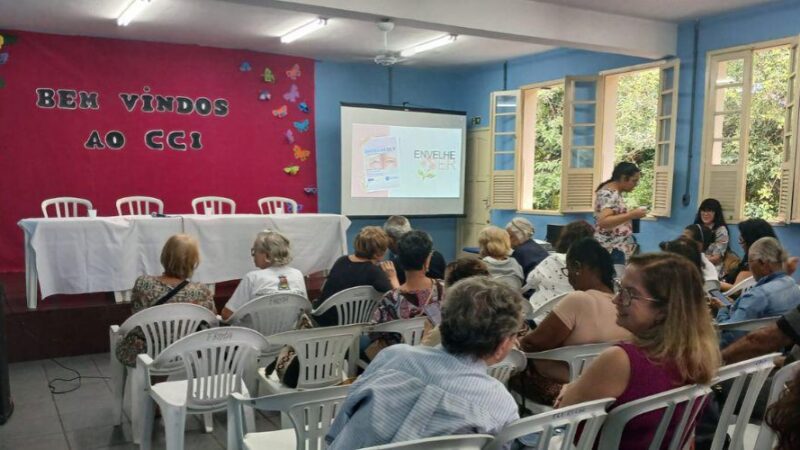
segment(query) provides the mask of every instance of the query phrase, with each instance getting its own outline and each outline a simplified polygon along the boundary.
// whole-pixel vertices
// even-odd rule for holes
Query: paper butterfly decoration
[[[287,129],[284,134],[286,140],[289,144],[293,144],[295,141],[294,134],[292,130],[291,129]]]
[[[272,69],[266,68],[264,70],[263,76],[264,82],[271,83],[275,83],[275,79],[274,75],[271,70]]]
[[[291,69],[286,71],[286,75],[293,81],[297,79],[297,78],[301,76],[301,72],[300,68],[298,64],[294,64]]]
[[[5,64],[8,60],[9,54],[6,52],[2,52],[4,53],[0,53],[0,65],[1,65]]]
[[[305,194],[312,195],[313,195],[317,194],[318,190],[318,188],[313,186],[308,186],[310,187],[305,187],[303,190]]]
[[[284,105],[277,109],[274,109],[272,112],[275,117],[282,118],[286,116],[287,114],[287,109],[286,105]]]
[[[296,101],[300,96],[300,94],[298,88],[296,84],[292,84],[289,91],[284,94],[283,98],[293,103],[297,102]]]
[[[309,128],[309,119],[304,119],[306,120],[293,122],[294,127],[300,132],[307,132]]]
[[[259,100],[264,101],[270,100],[271,98],[271,94],[266,90],[261,90],[259,94]]]
[[[297,165],[291,165],[293,166],[288,166],[283,168],[283,171],[287,174],[291,176],[295,176],[299,173],[300,167]]]
[[[239,69],[241,72],[247,72],[251,71],[251,66],[249,62],[245,61],[243,61],[240,66]]]
[[[294,145],[293,148],[293,152],[295,159],[297,159],[301,161],[306,161],[310,155],[310,150],[304,149],[298,145]]]
[[[306,102],[301,102],[298,106],[299,110],[303,112],[304,113],[309,113],[309,108]]]

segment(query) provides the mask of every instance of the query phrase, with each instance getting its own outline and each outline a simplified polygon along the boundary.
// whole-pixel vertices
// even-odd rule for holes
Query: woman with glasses
[[[616,310],[612,302],[614,269],[609,253],[593,238],[584,238],[572,244],[566,255],[566,267],[562,269],[575,291],[568,294],[556,304],[551,313],[532,331],[520,340],[520,348],[526,352],[537,352],[566,346],[605,342],[614,342],[630,338],[630,332],[616,325]],[[561,383],[569,382],[569,370],[567,364],[558,362],[534,360],[528,371],[528,376],[532,379],[524,384],[531,387],[530,397],[539,403],[552,404],[561,387]]]
[[[259,296],[274,293],[292,293],[307,296],[305,281],[302,273],[298,270],[287,265],[291,262],[290,244],[289,240],[279,232],[271,231],[263,231],[258,233],[250,253],[257,269],[246,274],[221,312],[222,318],[226,320],[237,310],[247,302]]]
[[[668,253],[658,253],[632,257],[622,279],[617,285],[617,293],[613,300],[617,310],[617,324],[631,332],[634,339],[629,343],[619,343],[600,354],[576,381],[565,386],[555,406],[566,406],[603,398],[616,398],[610,409],[642,398],[689,384],[708,384],[716,374],[721,360],[718,345],[718,339],[710,321],[700,273],[687,258]],[[648,448],[659,425],[661,414],[645,414],[630,421],[623,432],[620,450]],[[675,427],[682,417],[682,408],[677,408],[666,434],[664,442],[670,442]],[[686,431],[687,440],[692,434],[693,424]]]

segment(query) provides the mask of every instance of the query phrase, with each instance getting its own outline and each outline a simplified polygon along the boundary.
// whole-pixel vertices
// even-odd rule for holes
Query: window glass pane
[[[753,60],[749,138],[747,151],[744,216],[771,220],[777,219],[780,194],[780,169],[783,156],[784,129],[788,93],[788,81],[791,75],[791,48],[786,46],[758,50],[753,53]]]
[[[743,83],[744,65],[744,59],[735,59],[731,60],[720,62],[718,66],[717,77],[717,85],[732,83]]]
[[[563,123],[564,107],[564,86],[562,84],[543,89],[539,89],[537,107],[535,153],[534,158],[533,203],[532,208],[542,210],[558,210],[560,206],[560,197],[562,166]]]
[[[742,106],[742,97],[743,87],[736,87],[718,88],[716,92],[718,105],[719,105],[716,110],[717,112],[741,110]]]
[[[514,132],[516,125],[516,115],[510,116],[495,116],[495,132]]]
[[[661,119],[660,122],[661,127],[660,128],[660,134],[658,138],[659,141],[667,141],[671,139],[671,119]]]
[[[659,155],[658,166],[667,166],[669,163],[669,144],[659,144]]]
[[[661,108],[660,115],[665,116],[673,114],[672,108],[672,104],[673,94],[671,93],[661,95]]]
[[[712,145],[712,154],[711,163],[714,165],[733,165],[738,163],[740,143],[738,137],[737,139],[722,141],[714,141]]]
[[[663,91],[673,89],[674,81],[674,74],[675,70],[673,66],[672,68],[664,69],[662,72],[662,79],[661,90]]]
[[[512,153],[508,154],[495,154],[494,159],[494,170],[514,170],[514,159],[515,155]]]
[[[516,138],[512,135],[495,135],[495,152],[501,152],[505,151],[508,152],[514,152],[515,148]]]
[[[596,81],[576,81],[574,84],[574,99],[577,101],[596,101]]]
[[[516,96],[505,95],[501,95],[496,97],[496,101],[495,108],[497,113],[513,113],[517,111],[517,100]]]
[[[594,165],[594,148],[582,148],[580,149],[572,149],[572,154],[570,163],[570,167],[575,168],[592,168]]]
[[[573,123],[594,123],[596,115],[595,112],[595,104],[575,104],[573,110]]]
[[[715,115],[714,120],[714,139],[738,139],[740,135],[741,121],[741,114],[737,112],[735,113],[731,113]]]
[[[576,126],[572,128],[572,146],[594,146],[595,134],[594,130],[594,126]]]

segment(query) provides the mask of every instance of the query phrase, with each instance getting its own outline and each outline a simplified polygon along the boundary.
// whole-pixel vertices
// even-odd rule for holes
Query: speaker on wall
[[[0,284],[0,426],[9,419],[13,412],[13,402],[10,395],[10,387],[8,367],[8,356],[6,338],[5,314],[4,310],[6,302],[5,288],[3,284]]]

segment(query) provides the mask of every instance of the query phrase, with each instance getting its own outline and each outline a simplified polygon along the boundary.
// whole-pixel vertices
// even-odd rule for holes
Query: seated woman
[[[256,297],[273,293],[292,293],[307,296],[305,282],[302,272],[287,265],[291,262],[290,241],[277,231],[264,231],[257,234],[255,241],[251,250],[254,264],[259,270],[248,272],[241,281],[221,312],[222,319],[227,320],[239,308]]]
[[[613,279],[615,271],[610,254],[594,238],[585,238],[573,243],[566,255],[568,278],[575,291],[566,295],[536,328],[520,340],[520,349],[526,352],[537,352],[566,346],[605,342],[614,342],[631,339],[631,333],[616,324],[616,308],[612,302],[613,294]],[[528,376],[533,379],[523,385],[534,388],[529,397],[542,404],[552,404],[561,388],[561,383],[569,382],[569,370],[566,364],[552,361],[534,360],[534,364],[529,365]]]
[[[630,331],[634,336],[632,343],[620,343],[600,354],[577,380],[565,386],[556,406],[567,406],[603,398],[617,398],[609,409],[655,394],[688,384],[708,384],[716,374],[720,364],[720,356],[716,334],[708,317],[706,298],[699,271],[686,258],[667,253],[632,256],[613,300],[617,308],[617,324]],[[647,449],[658,427],[661,414],[645,414],[630,421],[622,433],[620,450]],[[665,436],[665,442],[670,442],[675,426],[682,416],[682,408],[677,408]],[[685,432],[691,437],[694,423]]]
[[[441,303],[444,297],[444,286],[442,280],[433,279],[426,276],[432,252],[432,240],[426,232],[418,230],[413,230],[403,234],[398,243],[398,257],[405,270],[406,276],[405,282],[397,288],[387,292],[381,300],[373,316],[373,321],[379,323],[402,319],[408,319],[420,316],[427,316],[434,326],[441,322]],[[374,334],[369,337],[372,342],[366,350],[366,357],[370,359],[382,348],[400,341],[395,335]]]
[[[534,228],[532,224],[527,219],[520,217],[515,217],[506,226],[506,230],[510,238],[510,243],[513,250],[511,255],[519,264],[523,270],[523,278],[527,278],[528,274],[542,261],[549,256],[549,252],[533,240]]]
[[[330,297],[335,294],[346,289],[358,286],[373,286],[378,292],[384,293],[400,286],[392,261],[382,261],[388,248],[389,242],[389,236],[378,226],[367,226],[362,229],[355,238],[354,243],[355,254],[340,257],[334,264],[323,287],[320,298],[315,302],[314,307],[317,307]],[[321,315],[313,317],[320,326],[332,326],[338,323],[337,313],[335,309],[330,309]]]
[[[713,235],[709,229],[698,224],[693,224],[684,228],[682,237],[689,239],[697,247],[701,263],[700,269],[702,273],[704,282],[704,286],[708,287],[712,286],[716,289],[719,285],[719,275],[717,270],[713,263],[708,258],[705,253],[713,239]]]
[[[569,223],[562,229],[555,247],[556,253],[550,255],[544,260],[528,275],[526,284],[521,291],[525,292],[530,289],[536,290],[530,298],[530,303],[535,311],[548,300],[573,290],[563,270],[566,266],[566,254],[572,243],[586,237],[593,237],[594,229],[588,222],[581,220]]]
[[[748,258],[749,247],[758,240],[763,237],[777,237],[771,225],[766,221],[762,219],[748,219],[738,224],[738,229],[740,233],[739,239],[739,243],[743,250],[743,256],[738,267],[727,273],[722,283],[722,291],[728,290],[736,284],[752,275],[749,269]]]
[[[178,234],[169,238],[162,249],[161,258],[161,264],[164,269],[163,275],[157,276],[144,275],[137,278],[131,294],[132,312],[136,313],[149,307],[167,303],[193,303],[204,307],[216,313],[213,296],[207,287],[203,284],[188,281],[199,264],[200,260],[198,243],[196,239],[186,234]],[[138,354],[147,352],[144,332],[138,327],[129,332],[120,342],[115,349],[115,353],[120,362],[130,367],[135,367],[135,361]]]
[[[481,231],[479,235],[479,241],[480,255],[483,261],[487,264],[490,274],[494,277],[509,276],[513,276],[519,279],[520,285],[524,282],[523,270],[519,263],[513,258],[509,257],[512,252],[509,234],[504,230],[495,226],[488,226]]]
[[[711,243],[705,248],[705,253],[710,262],[714,264],[720,276],[724,276],[724,264],[726,256],[729,251],[729,233],[720,201],[712,198],[707,198],[700,203],[694,223],[702,226],[712,233]]]

